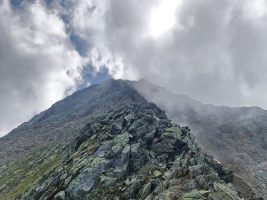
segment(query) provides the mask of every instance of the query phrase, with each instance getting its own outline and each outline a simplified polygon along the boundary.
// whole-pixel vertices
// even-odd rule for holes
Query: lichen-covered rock
[[[232,185],[228,185],[219,183],[214,183],[214,186],[215,192],[211,194],[211,196],[212,200],[222,200],[220,199],[227,200],[241,200],[241,199],[238,195],[236,191],[230,186]]]
[[[180,128],[178,127],[174,127],[166,129],[166,131],[162,136],[163,138],[167,138],[171,139],[180,140],[182,139],[182,132]]]
[[[114,154],[116,154],[128,143],[129,139],[129,135],[126,131],[125,133],[120,134],[115,137],[113,141],[112,152]]]
[[[197,200],[202,200],[206,199],[210,192],[209,191],[205,191],[201,190],[200,191],[196,190],[192,190],[194,191],[191,191],[182,195],[181,199],[184,200],[190,200],[188,199]]]
[[[142,148],[140,143],[133,143],[135,144],[131,144],[131,154],[130,154],[132,161],[131,166],[131,170],[135,171],[140,170],[146,161],[149,160],[150,155],[145,154],[148,153]]]
[[[150,182],[145,185],[144,186],[142,190],[140,198],[143,200],[144,199],[151,193],[152,186]]]
[[[79,175],[72,180],[69,185],[67,189],[67,193],[71,198],[76,199],[83,199],[85,195],[93,189],[98,182],[99,180],[100,175],[107,167],[109,163],[107,160],[99,157],[98,157],[94,159],[93,158],[92,163],[91,163],[82,170],[80,171]]]
[[[195,178],[199,175],[201,175],[208,174],[209,172],[209,168],[204,165],[192,165],[194,166],[189,166],[189,174],[190,178],[194,179]]]
[[[65,193],[66,192],[62,191],[58,193],[54,196],[54,200],[65,200]]]

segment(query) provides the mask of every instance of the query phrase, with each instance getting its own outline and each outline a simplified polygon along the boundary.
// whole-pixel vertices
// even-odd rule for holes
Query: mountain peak
[[[234,200],[240,199],[233,185],[233,176],[231,172],[215,161],[212,157],[205,155],[194,141],[194,137],[190,133],[188,128],[171,124],[165,113],[153,104],[149,103],[134,90],[128,88],[124,81],[108,81],[96,87],[100,93],[104,91],[105,96],[100,95],[94,105],[94,110],[82,110],[89,115],[82,119],[82,125],[74,130],[67,126],[66,119],[60,121],[57,126],[67,132],[50,145],[32,156],[31,158],[15,164],[1,172],[0,181],[5,182],[5,186],[1,190],[3,199],[101,199],[185,199],[228,198]],[[36,130],[36,125],[41,124],[47,128],[46,124],[63,115],[61,107],[66,103],[72,111],[77,113],[77,103],[73,109],[70,98],[86,97],[81,93],[89,91],[86,90],[54,105],[30,125],[34,124]],[[7,175],[12,180],[20,180],[19,183],[11,182],[15,185],[4,181]],[[86,101],[86,109],[91,105]],[[20,169],[14,174],[12,169]],[[76,121],[76,126],[80,122]]]
[[[171,123],[164,112],[153,103],[149,103],[148,95],[144,97],[143,93],[149,85],[149,94],[153,95],[153,91],[160,92],[164,89],[157,87],[144,80],[134,82],[119,80],[107,80],[100,84],[94,85],[80,91],[56,103],[46,110],[0,139],[0,174],[0,193],[3,199],[108,199],[214,199],[225,199],[236,200],[241,199],[233,183],[234,179],[233,173],[211,157],[204,153],[196,142],[188,127],[182,127]],[[187,112],[191,105],[201,110],[203,104],[181,95],[175,95],[176,101],[181,96],[180,103],[188,103],[183,113],[187,117]],[[156,99],[163,103],[165,98],[171,103],[172,94],[168,91],[163,91],[161,98]],[[173,107],[173,111],[180,107]],[[167,108],[167,115],[171,116]],[[144,90],[140,90],[140,84]]]

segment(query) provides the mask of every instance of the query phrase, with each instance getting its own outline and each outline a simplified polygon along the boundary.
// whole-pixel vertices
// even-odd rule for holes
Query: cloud
[[[5,133],[42,110],[46,108],[56,101],[64,97],[68,91],[70,92],[75,90],[77,83],[80,79],[80,72],[83,61],[80,56],[73,48],[65,31],[65,25],[61,19],[55,14],[47,10],[39,2],[31,3],[27,3],[18,10],[13,9],[11,5],[7,1],[3,1],[0,6],[0,100],[0,134]]]
[[[9,5],[8,0],[3,0],[0,6],[0,103],[1,107],[0,118],[0,130],[7,130],[32,116],[79,87],[81,82],[90,84],[89,72],[94,76],[104,71],[104,77],[111,77],[135,80],[143,78],[165,87],[174,92],[187,94],[205,103],[236,106],[249,105],[256,105],[267,108],[266,80],[267,68],[267,38],[267,5],[265,0],[245,1],[224,0],[220,1],[208,0],[149,0],[145,1],[127,0],[106,1],[92,0],[87,0],[39,1],[23,1],[16,9]]]
[[[266,51],[267,45],[267,24],[266,1],[262,0],[253,1],[234,1],[226,0],[220,1],[208,0],[192,1],[181,0],[175,9],[168,10],[175,12],[175,26],[169,26],[166,32],[151,36],[151,15],[153,18],[153,11],[160,10],[162,5],[172,5],[172,0],[142,2],[131,0],[118,0],[116,1],[105,1],[101,14],[101,28],[96,31],[89,26],[83,26],[83,30],[77,29],[79,33],[92,39],[96,33],[99,43],[95,45],[100,53],[107,55],[112,59],[120,61],[120,70],[119,77],[130,79],[145,78],[160,85],[164,86],[174,92],[187,94],[206,103],[237,106],[248,105],[257,105],[267,108],[267,95],[263,93],[266,89],[267,81],[266,77],[267,71],[266,65],[267,61]],[[164,30],[165,25],[164,18],[169,19],[170,13],[161,10],[162,20],[158,20],[157,30],[161,25]],[[95,11],[100,6],[91,1]],[[87,9],[87,13],[93,13]],[[103,47],[104,51],[98,46]]]

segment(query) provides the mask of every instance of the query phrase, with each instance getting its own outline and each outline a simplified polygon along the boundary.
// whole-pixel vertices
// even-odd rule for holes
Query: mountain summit
[[[83,199],[177,199],[185,200],[196,199],[216,200],[220,199],[235,200],[241,199],[242,192],[235,186],[233,173],[211,157],[201,151],[188,127],[182,127],[171,123],[163,111],[154,104],[150,103],[137,91],[132,82],[117,80],[109,80],[102,83],[77,92],[63,100],[56,103],[52,107],[36,116],[28,122],[23,124],[4,137],[0,139],[1,166],[0,173],[0,199],[56,199],[60,200]]]

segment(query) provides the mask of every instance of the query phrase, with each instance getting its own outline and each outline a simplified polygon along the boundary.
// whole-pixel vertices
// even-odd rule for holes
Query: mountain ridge
[[[123,81],[106,82],[110,87],[100,85],[97,89],[98,93],[95,97],[90,91],[92,102],[79,98],[84,104],[77,104],[69,98],[66,102],[62,101],[24,126],[30,128],[34,128],[35,132],[30,134],[49,134],[41,130],[47,127],[45,123],[53,123],[59,137],[41,150],[36,149],[30,157],[11,165],[7,168],[1,169],[0,178],[0,199],[59,199],[64,200],[77,199],[179,199],[183,200],[194,199],[225,199],[236,200],[241,199],[233,184],[233,177],[232,172],[225,168],[211,157],[201,152],[188,128],[172,125],[165,113],[154,104],[150,103],[135,90]],[[62,130],[68,133],[60,134],[57,125],[61,127],[74,117],[85,113],[89,115],[74,122],[82,125],[75,129],[71,129],[67,124]],[[73,113],[70,116],[62,113]],[[71,107],[72,102],[76,107]],[[65,110],[65,104],[69,110]]]
[[[133,101],[141,102],[145,104],[149,101],[154,100],[150,96],[149,100],[146,95],[133,84],[139,84],[143,81],[136,82],[132,82],[120,80],[108,80],[101,84],[92,86],[81,91],[77,92],[63,100],[58,102],[45,111],[34,117],[28,122],[20,126],[5,137],[0,139],[0,161],[6,161],[7,166],[11,166],[15,161],[19,161],[25,157],[31,156],[37,152],[36,158],[39,158],[38,152],[42,152],[44,148],[44,152],[48,151],[47,155],[53,154],[52,150],[45,150],[49,145],[56,153],[58,145],[60,148],[62,137],[66,141],[75,141],[84,127],[84,125],[102,113],[106,113],[111,108],[115,106],[121,107],[126,107]],[[167,115],[173,120],[175,120],[174,116],[171,115],[168,108],[164,108],[161,102],[157,102],[163,110],[167,111]],[[185,95],[182,96],[186,101],[186,105],[182,105],[182,101],[178,102],[181,107],[185,107],[190,102],[196,103],[192,98],[189,102]],[[2,162],[2,166],[0,169],[12,174],[8,169]],[[183,122],[187,122],[182,118],[175,119],[176,121]],[[90,140],[87,134],[80,139]],[[180,115],[188,117],[185,113],[188,110],[184,110]],[[163,95],[162,99],[171,99],[169,96]],[[57,157],[52,159],[48,156],[48,160],[57,161]],[[250,191],[249,192],[252,196],[246,199],[255,199]],[[196,107],[199,108],[202,104],[198,102]],[[202,164],[207,162],[207,160],[201,160]],[[211,166],[210,171],[215,170]],[[78,147],[73,149],[79,150],[79,144]],[[192,118],[192,113],[188,116]],[[18,178],[16,173],[14,178]],[[172,104],[169,106],[175,108]],[[6,189],[2,190],[0,189],[0,193]],[[121,98],[123,97],[128,97],[125,99]],[[216,166],[216,162],[212,165]],[[190,165],[185,164],[190,168]],[[63,140],[63,147],[65,144]],[[144,147],[146,151],[149,150]],[[15,163],[15,168],[17,167]]]
[[[197,141],[205,152],[214,156],[225,165],[234,170],[238,177],[245,180],[254,191],[267,199],[266,192],[267,184],[267,168],[264,164],[267,159],[267,151],[266,147],[267,141],[267,126],[265,122],[267,121],[267,111],[258,107],[231,107],[203,104],[190,98],[181,98],[181,96],[170,92],[163,88],[143,80],[139,82],[132,82],[132,85],[148,100],[154,103],[166,112],[167,116],[176,123],[188,126],[192,129]]]

